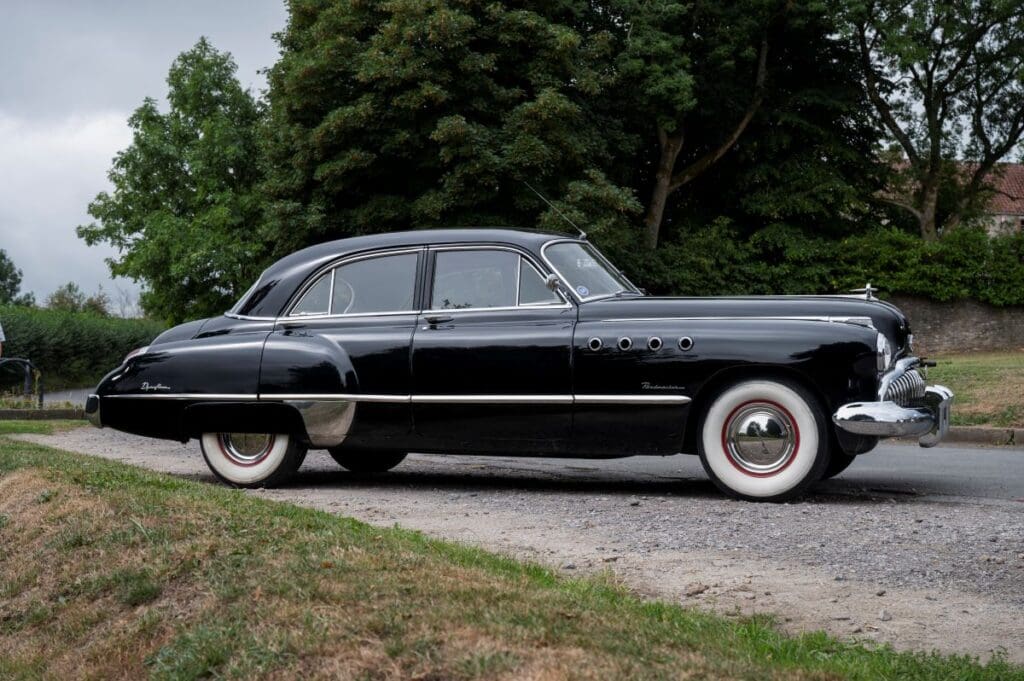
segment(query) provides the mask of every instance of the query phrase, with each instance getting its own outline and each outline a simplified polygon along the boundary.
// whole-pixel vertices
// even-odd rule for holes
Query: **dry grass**
[[[792,639],[777,632],[767,620],[731,620],[633,598],[609,579],[564,579],[543,568],[395,529],[383,530],[347,519],[94,459],[0,438],[0,678],[155,678],[532,679],[687,678],[712,679],[958,678],[967,679],[1024,679],[1022,671],[997,660],[984,667],[966,659],[902,654],[841,643],[819,633]]]
[[[949,386],[957,396],[953,411],[953,424],[958,425],[982,425],[1002,427],[1024,427],[1024,351],[1005,353],[982,353],[940,357],[937,366],[929,370],[929,381]]]

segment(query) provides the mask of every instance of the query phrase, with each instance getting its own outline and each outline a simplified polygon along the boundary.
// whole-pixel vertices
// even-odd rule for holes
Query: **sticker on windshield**
[[[585,285],[580,285],[575,288],[577,292],[581,297],[585,297],[589,295],[589,290]]]

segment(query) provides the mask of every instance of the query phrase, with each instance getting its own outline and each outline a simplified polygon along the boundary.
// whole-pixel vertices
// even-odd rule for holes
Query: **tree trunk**
[[[938,181],[928,181],[923,188],[921,210],[919,216],[919,224],[922,238],[926,241],[934,242],[938,240],[938,232],[936,218],[938,195]]]
[[[659,137],[660,155],[648,208],[644,219],[645,231],[645,245],[648,250],[653,250],[657,247],[661,225],[668,196],[671,192],[671,184],[674,166],[683,144],[683,134],[669,135],[659,127]]]

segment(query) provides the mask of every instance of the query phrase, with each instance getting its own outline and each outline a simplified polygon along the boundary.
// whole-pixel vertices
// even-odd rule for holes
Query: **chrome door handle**
[[[424,318],[427,323],[432,326],[436,326],[438,324],[444,323],[452,321],[454,317],[450,315],[443,315],[440,314],[436,315],[426,315]]]

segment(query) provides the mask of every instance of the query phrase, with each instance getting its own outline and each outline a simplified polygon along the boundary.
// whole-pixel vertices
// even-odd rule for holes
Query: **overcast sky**
[[[179,0],[170,3],[165,0],[0,0],[0,245],[23,272],[22,291],[33,291],[40,302],[62,283],[73,280],[89,293],[101,285],[116,299],[118,288],[137,294],[138,286],[127,280],[111,280],[104,259],[114,252],[105,246],[88,247],[75,235],[75,227],[89,221],[86,206],[98,192],[110,187],[106,175],[114,154],[131,142],[126,118],[148,95],[162,101],[166,94],[166,74],[173,59],[205,34],[217,49],[233,54],[241,83],[257,92],[266,86],[260,71],[275,62],[278,50],[271,34],[284,28],[286,16],[285,0]]]

